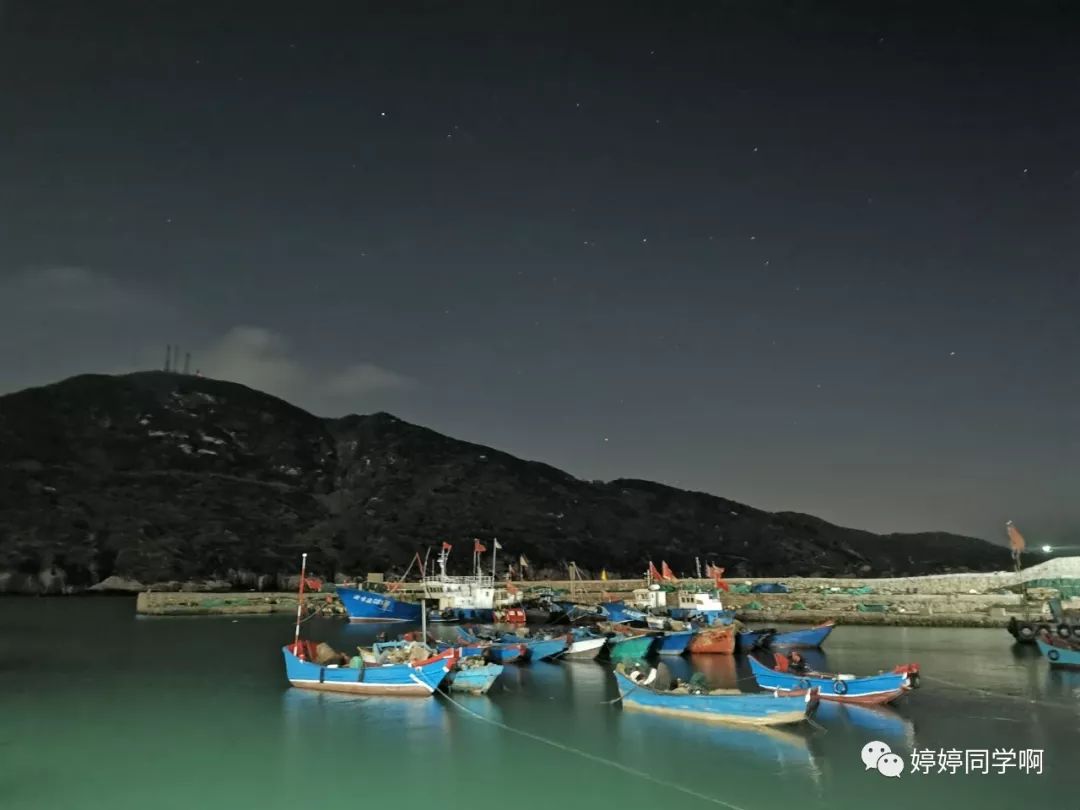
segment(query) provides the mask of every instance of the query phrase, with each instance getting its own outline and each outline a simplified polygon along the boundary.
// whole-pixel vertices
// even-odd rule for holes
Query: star
[[[641,242],[643,243],[647,243],[647,238],[642,238]]]
[[[956,355],[956,352],[954,351],[950,351],[949,354],[950,358],[951,357]]]
[[[750,236],[750,240],[752,241],[756,241],[756,236],[752,236],[754,235]]]
[[[608,437],[604,437],[603,440],[604,442],[608,442],[609,440],[609,438]]]
[[[754,148],[753,146],[753,152],[755,152],[755,153],[759,151],[759,148],[755,146]]]
[[[385,112],[381,112],[379,116],[384,118],[387,117],[387,113]]]

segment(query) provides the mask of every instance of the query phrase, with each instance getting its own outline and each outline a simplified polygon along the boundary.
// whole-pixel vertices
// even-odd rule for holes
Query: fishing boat
[[[795,696],[805,694],[808,690],[817,689],[822,700],[869,705],[882,705],[893,701],[917,687],[919,680],[919,667],[913,664],[897,666],[893,671],[860,677],[844,674],[830,674],[815,672],[797,673],[785,671],[780,667],[786,666],[787,658],[777,655],[777,663],[781,665],[774,669],[767,666],[753,656],[749,658],[752,673],[759,686]]]
[[[567,641],[565,636],[559,636],[555,638],[540,638],[529,640],[523,640],[516,644],[522,644],[528,652],[529,661],[547,661],[562,655],[570,645]]]
[[[735,647],[735,633],[729,625],[724,627],[714,627],[701,629],[695,632],[686,649],[691,654],[733,654]]]
[[[1036,637],[1036,643],[1041,653],[1048,661],[1051,667],[1058,668],[1080,668],[1080,650],[1065,642],[1059,641],[1050,636]]]
[[[652,669],[648,675],[641,675],[640,670],[628,668],[620,663],[615,669],[615,675],[624,708],[651,712],[671,716],[706,721],[755,726],[787,725],[802,722],[811,716],[818,704],[818,694],[816,688],[800,696],[780,696],[775,693],[744,693],[737,690],[720,690],[702,691],[696,695],[684,687],[675,690],[663,689],[656,682],[657,669]]]
[[[421,575],[422,592],[418,596],[432,605],[431,620],[442,623],[464,621],[493,621],[496,611],[517,606],[520,602],[520,593],[496,586],[494,575],[486,575],[480,572],[480,551],[487,551],[478,541],[474,542],[473,574],[468,576],[452,576],[447,573],[447,565],[452,545],[444,542],[438,559],[439,573],[431,576]],[[351,622],[421,621],[422,604],[391,595],[357,587],[338,586],[337,593]],[[492,572],[495,568],[495,553],[500,546],[496,542],[492,552]],[[412,568],[411,564],[402,577],[402,582]]]
[[[517,642],[505,643],[487,639],[483,639],[462,627],[456,628],[459,641],[465,645],[462,649],[464,654],[477,654],[482,655],[488,660],[494,663],[505,664],[526,661],[529,657],[529,650],[525,644]]]
[[[449,676],[449,687],[451,691],[477,695],[486,694],[503,671],[503,665],[497,664],[485,663],[482,658],[462,658]]]
[[[696,633],[694,629],[682,629],[686,626],[680,622],[674,624],[681,629],[654,629],[656,625],[652,620],[618,623],[617,631],[636,636],[650,635],[656,638],[656,643],[652,651],[660,655],[671,656],[678,656],[684,653]],[[672,627],[670,620],[665,620],[666,627]]]
[[[817,648],[821,646],[835,627],[835,621],[828,621],[820,625],[810,628],[777,633],[768,639],[768,647],[773,648]]]
[[[608,643],[606,650],[608,659],[613,662],[628,661],[647,658],[657,640],[654,635],[633,635],[625,633],[613,632],[608,638]]]
[[[612,622],[644,621],[647,618],[645,613],[630,607],[622,600],[601,603],[599,607],[603,616]]]
[[[774,629],[764,629],[760,630],[741,630],[736,633],[736,651],[742,653],[746,653],[769,645],[769,641],[776,632]]]
[[[694,619],[710,624],[730,624],[734,619],[736,611],[724,608],[718,590],[691,590],[664,588],[657,584],[653,584],[646,589],[636,589],[633,593],[633,604],[659,614],[665,615],[673,619],[683,621]]]
[[[569,635],[568,641],[569,645],[563,655],[564,660],[591,660],[596,659],[607,643],[607,636],[597,635],[580,628],[575,628]]]
[[[301,642],[300,647],[293,644],[282,647],[287,678],[292,686],[320,691],[328,691],[362,695],[429,696],[436,690],[448,674],[454,661],[453,650],[414,664],[406,664],[345,666],[332,664],[320,665],[307,658],[310,649],[303,646],[311,642]],[[359,662],[359,656],[352,659]]]

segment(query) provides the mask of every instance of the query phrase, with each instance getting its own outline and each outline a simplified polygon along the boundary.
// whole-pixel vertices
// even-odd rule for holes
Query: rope
[[[996,692],[958,683],[937,677],[920,673],[921,679],[939,683],[968,692],[975,692],[987,696],[1008,699],[1025,703],[1056,707],[1070,710],[1075,709],[1075,705],[1040,700],[1019,695],[1015,695],[1003,692]]]
[[[682,785],[659,778],[606,758],[568,746],[533,733],[511,727],[499,721],[482,716],[457,701],[441,688],[436,690],[451,703],[475,719],[491,724],[504,730],[613,768],[666,788],[672,789],[707,802],[733,810],[747,810],[742,807],[715,797],[695,791]]]

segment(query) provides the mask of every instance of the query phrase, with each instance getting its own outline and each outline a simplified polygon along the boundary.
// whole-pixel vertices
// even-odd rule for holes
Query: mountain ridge
[[[718,496],[636,478],[588,482],[543,462],[524,460],[498,449],[452,438],[384,412],[323,419],[276,397],[236,383],[167,372],[140,372],[127,375],[80,375],[56,383],[0,396],[0,591],[37,592],[79,591],[114,575],[147,583],[218,579],[239,587],[270,588],[292,572],[301,551],[311,551],[313,565],[325,576],[403,569],[417,550],[445,540],[458,544],[499,537],[508,563],[524,553],[535,574],[560,574],[569,559],[586,569],[637,576],[653,558],[689,572],[696,557],[725,566],[731,576],[820,575],[880,576],[1007,568],[1008,551],[983,540],[938,532],[875,534],[794,512],[768,512]]]

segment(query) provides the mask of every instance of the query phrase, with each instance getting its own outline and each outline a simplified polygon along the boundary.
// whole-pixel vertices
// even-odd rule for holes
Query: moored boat
[[[486,694],[503,671],[503,666],[499,664],[484,663],[482,659],[473,658],[471,659],[461,659],[458,664],[449,675],[449,687],[451,691],[479,695]]]
[[[643,621],[646,619],[646,614],[639,610],[630,607],[622,600],[605,602],[601,603],[599,607],[602,615],[612,622]]]
[[[714,627],[702,629],[695,632],[686,649],[691,654],[733,654],[735,647],[735,633],[729,625],[722,627]]]
[[[663,631],[658,641],[656,648],[657,655],[665,656],[678,656],[684,654],[696,633],[694,630],[674,631]]]
[[[568,639],[569,645],[563,655],[564,660],[593,660],[598,656],[607,643],[607,637],[602,635],[596,635],[580,629],[575,629]]]
[[[652,635],[634,635],[614,633],[608,638],[608,644],[606,648],[607,656],[611,662],[616,662],[640,659],[647,657],[656,642],[656,638]]]
[[[410,664],[364,664],[358,655],[352,659],[353,665],[327,664],[314,663],[314,651],[310,642],[301,641],[282,648],[287,678],[292,686],[306,689],[364,695],[429,696],[439,687],[452,667],[456,656],[453,649],[425,660]]]
[[[736,651],[743,653],[747,653],[753,650],[763,647],[768,646],[770,638],[777,632],[773,629],[764,629],[760,630],[741,630],[736,633]]]
[[[1080,650],[1068,643],[1055,640],[1047,641],[1048,636],[1036,638],[1036,643],[1041,653],[1047,660],[1052,668],[1080,668]]]
[[[624,708],[633,709],[682,718],[742,725],[765,726],[794,724],[806,720],[816,709],[818,702],[817,691],[813,690],[801,696],[779,696],[774,693],[744,693],[737,690],[719,690],[705,691],[695,694],[685,687],[673,690],[654,688],[657,670],[653,669],[648,675],[635,680],[624,664],[619,664],[614,671]]]
[[[790,695],[801,695],[812,689],[818,689],[821,700],[868,705],[880,705],[892,702],[917,686],[919,678],[918,665],[900,665],[890,672],[883,672],[876,675],[858,677],[845,674],[831,674],[815,672],[795,673],[769,667],[750,655],[751,670],[759,686],[765,689],[774,689]],[[778,664],[783,657],[777,656]]]
[[[397,599],[386,594],[358,588],[338,586],[337,591],[340,600],[351,622],[421,622],[421,605]]]
[[[828,621],[820,625],[809,628],[777,633],[769,638],[767,643],[770,648],[816,648],[821,646],[835,627],[835,621]]]

